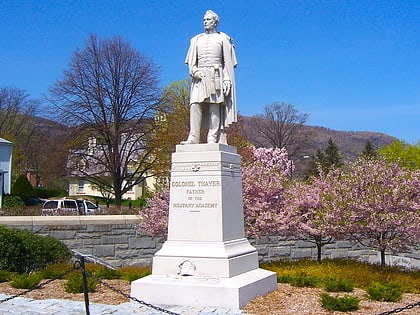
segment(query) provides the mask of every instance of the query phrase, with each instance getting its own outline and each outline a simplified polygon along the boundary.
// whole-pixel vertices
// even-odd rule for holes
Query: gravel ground
[[[353,312],[328,312],[321,307],[319,295],[325,291],[323,289],[315,288],[299,288],[291,286],[287,284],[278,284],[278,290],[262,297],[258,297],[246,305],[243,309],[246,314],[264,315],[273,314],[292,315],[304,314],[321,315],[326,314],[330,315],[335,314],[362,314],[371,315],[378,314],[414,303],[420,302],[420,294],[404,294],[402,301],[397,303],[379,302],[371,301],[366,298],[366,294],[363,290],[355,289],[354,292],[346,294],[357,296],[361,299],[359,311]],[[66,293],[64,289],[64,284],[66,280],[57,280],[42,288],[24,295],[24,297],[36,299],[64,299],[76,301],[84,301],[84,294],[74,294]],[[116,305],[130,301],[122,295],[111,290],[103,285],[98,285],[97,292],[89,293],[89,301],[92,303],[99,303],[112,305]],[[105,280],[105,282],[128,294],[130,293],[130,283],[122,280]],[[10,287],[9,283],[0,283],[0,292],[4,294],[11,295],[17,294],[24,291]],[[404,315],[414,315],[420,314],[420,305],[412,309],[406,310],[400,313]]]

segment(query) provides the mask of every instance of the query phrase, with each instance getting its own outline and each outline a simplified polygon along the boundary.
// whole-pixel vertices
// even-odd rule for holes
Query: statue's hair
[[[219,22],[219,17],[215,12],[211,10],[208,10],[206,11],[204,16],[209,15],[213,16],[213,18],[214,18],[216,22],[216,26],[218,26]]]

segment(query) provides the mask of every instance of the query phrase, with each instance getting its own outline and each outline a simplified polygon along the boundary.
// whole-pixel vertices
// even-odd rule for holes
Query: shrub
[[[3,199],[3,206],[2,210],[4,211],[5,215],[13,216],[16,215],[21,215],[23,214],[25,209],[25,205],[23,201],[20,197],[16,196],[9,195],[5,195]]]
[[[151,274],[151,269],[152,268],[148,267],[128,266],[120,269],[121,275],[121,279],[131,282],[140,278],[147,276]]]
[[[68,293],[83,293],[83,278],[81,272],[76,272],[78,273],[73,273],[69,276],[68,280],[65,284],[65,291]],[[98,282],[92,278],[88,277],[87,280],[87,284],[88,292],[95,292],[98,284]]]
[[[6,282],[10,280],[12,275],[12,273],[6,270],[0,270],[0,282]]]
[[[54,279],[54,278],[58,279],[62,279],[64,278],[66,273],[72,271],[70,270],[74,270],[74,268],[72,264],[68,262],[63,262],[59,263],[51,264],[44,269],[39,272],[42,274],[43,279]]]
[[[34,287],[40,283],[41,279],[40,275],[36,274],[30,274],[25,273],[17,275],[12,279],[12,281],[10,285],[14,288],[21,289],[30,289]]]
[[[21,273],[30,272],[42,269],[51,264],[61,261],[70,257],[70,253],[67,247],[59,241],[49,236],[43,236],[37,235],[25,230],[21,230],[10,228],[0,226],[0,269]]]
[[[395,267],[387,267],[385,271],[381,269],[380,265],[371,264],[354,260],[334,259],[324,259],[322,264],[311,260],[295,260],[297,261],[283,260],[261,264],[261,268],[267,269],[276,272],[278,276],[278,282],[285,282],[289,283],[290,276],[301,274],[305,274],[318,277],[324,281],[327,276],[352,280],[355,287],[366,290],[373,283],[379,281],[391,281],[400,285],[404,293],[409,293],[420,294],[420,270],[408,270]]]
[[[34,191],[32,186],[25,175],[20,175],[16,180],[12,187],[12,194],[15,196],[19,196],[25,203],[29,198],[34,196]]]
[[[280,283],[290,283],[291,279],[291,276],[287,274],[277,274],[277,282]]]
[[[95,276],[102,279],[109,279],[107,280],[114,279],[119,279],[121,276],[121,272],[117,270],[112,269],[102,266],[101,267],[96,273],[95,271]]]
[[[379,301],[392,302],[396,302],[401,300],[402,296],[402,291],[401,286],[395,283],[391,282],[376,282],[367,288],[368,297],[373,300]]]
[[[354,284],[352,280],[340,278],[330,277],[329,277],[324,280],[325,288],[327,292],[352,292],[354,287]]]
[[[319,278],[315,276],[311,276],[306,274],[298,274],[300,275],[293,276],[289,276],[289,278],[288,283],[289,283],[294,286],[299,287],[317,287],[320,283],[321,282]]]
[[[329,311],[339,311],[344,312],[356,310],[360,307],[359,306],[360,299],[347,295],[343,297],[333,297],[326,293],[324,293],[320,295],[321,299],[321,303],[323,308]]]
[[[10,208],[20,208],[24,206],[24,202],[22,200],[19,196],[5,195],[4,197],[3,204],[3,208],[9,209]]]

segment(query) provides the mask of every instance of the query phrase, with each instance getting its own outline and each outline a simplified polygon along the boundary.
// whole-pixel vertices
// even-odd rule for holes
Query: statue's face
[[[203,21],[205,30],[208,31],[212,30],[216,28],[217,24],[216,20],[214,16],[209,14],[206,14],[204,17]]]

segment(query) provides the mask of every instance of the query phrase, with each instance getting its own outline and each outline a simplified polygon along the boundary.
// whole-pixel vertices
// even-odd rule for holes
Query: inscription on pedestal
[[[235,163],[235,164],[224,162],[204,162],[194,163],[187,162],[183,163],[176,163],[172,164],[171,173],[182,172],[194,172],[192,173],[207,171],[221,171],[226,172],[237,175],[241,173],[240,165]]]
[[[215,199],[222,183],[218,180],[205,180],[201,179],[199,180],[173,180],[171,183],[171,208],[176,209],[187,209],[191,212],[199,212],[204,209],[215,209],[219,207],[219,202]]]

